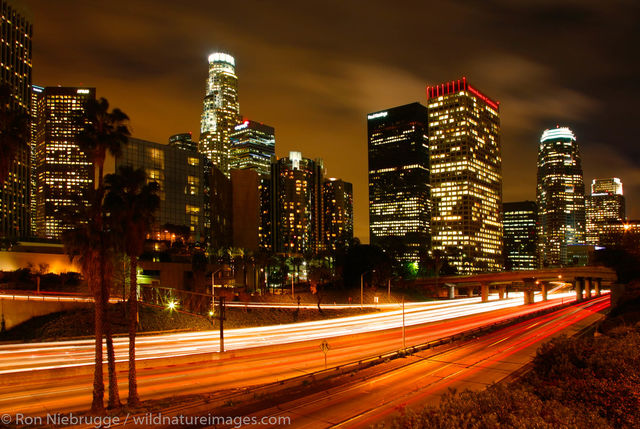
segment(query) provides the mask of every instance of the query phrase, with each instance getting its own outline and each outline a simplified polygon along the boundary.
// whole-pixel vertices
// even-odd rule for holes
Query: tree
[[[100,253],[99,260],[101,265],[100,274],[100,296],[102,300],[102,319],[103,327],[101,332],[105,335],[107,348],[109,383],[109,408],[120,407],[120,404],[115,366],[115,355],[110,325],[106,309],[108,304],[111,275],[110,259],[106,257],[110,250],[109,235],[110,231],[105,222],[103,209],[104,187],[103,169],[107,151],[116,157],[121,154],[122,146],[128,142],[129,131],[128,124],[128,116],[118,109],[109,110],[109,103],[104,97],[99,100],[89,99],[84,104],[82,114],[77,117],[77,125],[82,128],[77,137],[78,146],[94,164],[94,169],[98,169],[97,186],[93,198],[94,213],[89,222],[96,231],[100,232],[97,238],[101,241],[94,244]]]
[[[128,406],[138,406],[140,402],[137,387],[137,383],[135,359],[135,343],[137,328],[138,311],[137,302],[137,269],[139,256],[143,253],[146,236],[151,230],[155,217],[155,213],[160,206],[159,189],[157,182],[146,183],[147,179],[144,169],[135,169],[130,166],[121,166],[116,174],[111,174],[106,177],[106,185],[108,192],[105,198],[105,204],[110,215],[115,234],[118,239],[115,243],[118,249],[127,255],[130,260],[129,325],[129,379]]]
[[[130,133],[128,126],[128,116],[119,109],[115,108],[109,112],[109,103],[104,97],[98,100],[90,99],[84,104],[84,113],[79,119],[79,123],[83,128],[78,137],[78,145],[90,158],[98,169],[98,187],[102,187],[104,181],[103,177],[104,165],[107,151],[116,157],[120,155],[122,151],[122,146],[128,143],[128,137]]]
[[[93,396],[91,412],[96,413],[104,413],[104,393],[102,340],[104,335],[105,322],[104,287],[103,279],[110,274],[108,261],[110,250],[108,245],[109,237],[105,234],[102,221],[102,191],[89,189],[84,196],[88,203],[84,204],[78,196],[78,204],[68,208],[63,214],[63,222],[68,228],[63,232],[62,237],[65,251],[71,259],[78,257],[83,275],[94,298],[95,314],[95,358]]]
[[[29,139],[29,118],[27,114],[21,110],[12,108],[12,94],[11,87],[6,84],[0,85],[0,189],[7,178],[12,165],[19,150],[25,148],[26,150],[26,144]]]

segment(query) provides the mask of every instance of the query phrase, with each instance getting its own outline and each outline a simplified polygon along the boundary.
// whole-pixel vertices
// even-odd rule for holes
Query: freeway
[[[322,388],[315,392],[251,414],[258,421],[276,421],[273,417],[290,418],[292,428],[364,428],[382,424],[387,427],[392,420],[408,408],[416,409],[427,404],[437,405],[441,396],[451,388],[479,390],[499,381],[530,362],[540,344],[559,334],[572,335],[601,318],[600,312],[609,307],[609,297],[602,297],[506,327],[484,336],[440,349],[422,351],[405,358],[377,366],[360,374],[333,381],[333,386]],[[245,409],[251,409],[251,404],[245,404]]]
[[[340,365],[399,348],[402,344],[402,312],[398,310],[352,317],[288,325],[230,330],[226,332],[225,343],[229,352],[218,354],[217,331],[139,337],[137,345],[139,389],[142,399],[162,398],[174,395],[200,393],[250,386],[281,380],[324,368],[324,356],[319,349],[320,342],[327,338],[331,348],[327,358],[330,366]],[[87,409],[91,398],[91,364],[93,357],[92,340],[26,344],[8,344],[0,346],[0,412],[19,412],[42,415],[47,410],[66,411]],[[453,301],[427,303],[405,310],[406,346],[432,340],[574,300],[575,294],[564,295],[528,306],[521,305],[522,297],[484,303],[475,298]],[[126,396],[126,339],[115,340],[117,357],[124,364],[120,367],[121,394]],[[64,373],[65,368],[85,368],[86,372]]]
[[[293,324],[226,330],[225,335],[225,350],[229,351],[268,345],[276,345],[317,339],[321,339],[379,331],[402,326],[402,309],[358,316]],[[0,375],[31,370],[58,369],[71,366],[92,365],[94,354],[94,340],[88,340],[48,342],[29,344],[12,344],[0,345]],[[150,360],[162,358],[173,358],[219,351],[219,339],[216,331],[204,331],[148,336],[142,336],[136,340],[136,356],[138,360]],[[480,298],[471,298],[452,301],[439,301],[427,302],[404,309],[404,322],[407,327],[502,309],[521,307],[522,297],[515,296],[505,300],[495,300],[484,303],[480,302]],[[127,362],[128,341],[126,337],[114,338],[117,361]],[[567,293],[549,301],[547,305],[555,303],[560,299],[566,302],[575,298],[575,294]]]

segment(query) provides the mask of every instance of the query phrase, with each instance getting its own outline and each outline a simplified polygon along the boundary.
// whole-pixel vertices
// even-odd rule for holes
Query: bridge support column
[[[588,299],[592,297],[592,278],[590,277],[588,277],[584,280],[586,280],[585,289],[586,294],[586,298]]]
[[[595,292],[595,296],[601,296],[601,278],[595,278],[594,281]]]
[[[548,297],[546,296],[548,295],[549,283],[547,282],[542,282],[541,285],[541,291],[542,299],[543,301],[547,301]]]
[[[505,299],[506,295],[506,289],[507,289],[506,285],[500,285],[499,288],[499,298],[500,300]]]
[[[576,301],[579,302],[583,301],[584,279],[583,277],[576,277],[574,281],[576,294]]]
[[[473,297],[473,292],[474,288],[472,287],[468,287],[467,290],[468,297]]]
[[[489,298],[489,285],[485,283],[482,283],[481,286],[481,298],[482,302],[488,302]]]
[[[524,281],[523,294],[524,292],[524,304],[526,305],[533,304],[534,302],[535,279],[533,278],[525,278]]]
[[[448,286],[449,290],[448,291],[448,295],[449,299],[455,299],[455,294],[456,294],[455,290],[455,286],[454,285],[450,285]]]

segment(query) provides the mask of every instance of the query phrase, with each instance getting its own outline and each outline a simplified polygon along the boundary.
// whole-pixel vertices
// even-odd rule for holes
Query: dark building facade
[[[353,237],[353,187],[351,183],[339,179],[329,178],[324,181],[323,190],[323,219],[324,245],[326,250],[334,251],[340,248],[345,248]]]
[[[433,208],[431,220],[433,250],[442,252],[460,275],[501,270],[503,265],[502,182],[499,104],[463,79],[427,87],[427,104],[429,117],[430,175]]]
[[[270,169],[271,159],[275,154],[275,131],[273,127],[249,120],[245,121],[235,126],[233,131],[230,135],[230,169],[252,169],[256,171],[261,175],[270,175]]]
[[[537,256],[538,245],[537,235],[538,221],[537,204],[533,201],[524,201],[520,202],[503,203],[504,246],[505,266],[506,270],[532,270],[538,268],[538,254]]]
[[[225,249],[231,247],[233,238],[232,212],[233,208],[232,185],[231,181],[218,167],[214,166],[209,163],[205,172],[206,176],[205,199],[205,234],[206,240],[213,249]]]
[[[540,265],[553,267],[568,265],[570,261],[567,252],[567,246],[581,245],[585,243],[585,204],[583,175],[579,150],[575,135],[569,128],[563,127],[545,130],[541,136],[538,155],[537,188],[537,199],[539,218],[539,247]]]
[[[129,143],[123,147],[122,156],[115,159],[115,167],[122,165],[130,165],[135,168],[141,168],[145,170],[148,180],[158,182],[160,186],[160,207],[153,230],[153,238],[161,239],[165,224],[188,227],[193,241],[206,242],[207,234],[205,220],[207,216],[205,212],[205,188],[208,184],[208,176],[204,175],[207,170],[207,159],[204,155],[192,150],[185,150],[174,146],[147,141],[135,138],[129,138]]]
[[[95,99],[95,88],[61,87],[46,87],[38,96],[35,128],[36,192],[36,231],[38,238],[59,239],[64,229],[61,223],[61,212],[64,208],[77,204],[77,198],[93,186],[95,173],[92,161],[78,146],[77,137],[83,127],[77,121],[83,116],[84,104],[87,100]]]
[[[260,175],[254,169],[231,169],[232,205],[233,246],[239,248],[255,252],[259,249],[261,218]]]
[[[12,92],[12,99],[9,108],[29,114],[31,101],[32,63],[32,38],[33,28],[30,17],[17,1],[6,0],[0,0],[2,19],[1,31],[2,35],[1,41],[2,47],[0,59],[0,84],[8,86]],[[4,183],[0,183],[0,237],[6,237],[12,239],[26,238],[31,235],[30,203],[31,155],[29,146],[27,141],[24,146],[18,149],[15,159],[9,169],[9,174]]]
[[[322,230],[322,199],[323,165],[322,161],[303,158],[300,152],[290,152],[289,157],[273,160],[271,166],[271,180],[269,186],[269,200],[271,250],[277,253],[289,255],[301,255],[309,252],[314,253],[323,249]]]
[[[370,234],[371,244],[379,245],[396,259],[416,261],[419,255],[428,252],[430,245],[430,186],[429,145],[427,135],[427,108],[417,102],[369,114],[367,118],[368,132],[368,167]]]

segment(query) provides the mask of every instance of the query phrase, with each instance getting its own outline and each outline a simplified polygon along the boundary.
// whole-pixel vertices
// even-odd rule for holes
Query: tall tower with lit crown
[[[203,111],[201,118],[201,130],[198,148],[199,152],[204,153],[212,162],[217,167],[229,178],[229,169],[230,146],[229,137],[240,120],[238,97],[238,80],[235,70],[235,59],[230,55],[223,53],[213,53],[208,57],[209,67],[209,73],[204,100]]]
[[[545,130],[541,136],[538,155],[537,188],[537,198],[539,218],[539,251],[541,266],[561,266],[569,264],[569,259],[567,255],[567,246],[585,243],[585,203],[583,175],[578,145],[574,133],[566,127]]]
[[[456,267],[459,274],[469,274],[503,269],[502,181],[499,104],[468,83],[465,77],[459,80],[427,87],[428,131],[431,174],[430,178],[433,209],[431,222],[432,228],[432,249],[442,253],[450,264]]]

